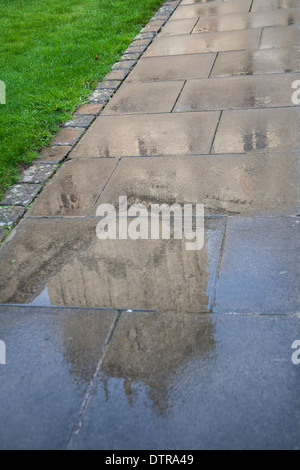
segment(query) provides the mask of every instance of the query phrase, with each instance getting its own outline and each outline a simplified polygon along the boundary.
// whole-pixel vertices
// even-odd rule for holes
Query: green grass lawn
[[[0,104],[0,199],[4,190],[17,179],[21,165],[30,163],[45,144],[49,143],[54,134],[59,130],[59,123],[65,122],[82,102],[90,95],[92,90],[128,46],[135,36],[163,2],[163,0],[0,0],[0,79],[6,83],[6,105]]]

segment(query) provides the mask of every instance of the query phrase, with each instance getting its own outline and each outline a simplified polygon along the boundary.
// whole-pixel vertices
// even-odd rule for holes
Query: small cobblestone
[[[40,158],[36,161],[43,163],[45,162],[53,164],[58,163],[64,159],[68,154],[72,148],[71,146],[49,146],[51,147],[46,147],[42,150],[40,154]]]
[[[22,216],[25,212],[25,207],[19,206],[1,206],[0,204],[0,227],[10,226],[17,222]]]
[[[81,128],[64,128],[58,133],[52,142],[53,145],[74,145],[78,140],[82,134],[84,130]]]
[[[29,184],[16,184],[10,187],[8,191],[5,193],[4,198],[0,203],[0,206],[12,205],[17,206],[26,206],[30,204],[39,192],[42,186],[39,184]]]
[[[3,241],[6,236],[8,232],[7,230],[0,226],[0,244]]]
[[[78,115],[86,114],[91,115],[98,115],[101,110],[103,109],[103,104],[99,103],[87,103],[89,104],[85,104],[79,107],[74,114],[75,116]]]
[[[112,92],[105,90],[98,90],[96,89],[90,97],[91,98],[89,98],[91,102],[101,103],[103,104],[107,103],[110,98],[112,94]]]
[[[72,119],[68,121],[65,123],[65,127],[74,127],[85,128],[89,126],[94,119],[94,116],[90,115],[83,115],[79,116],[76,116]]]
[[[51,177],[55,170],[57,166],[52,164],[35,163],[23,172],[19,181],[19,182],[26,183],[44,183],[47,179]]]

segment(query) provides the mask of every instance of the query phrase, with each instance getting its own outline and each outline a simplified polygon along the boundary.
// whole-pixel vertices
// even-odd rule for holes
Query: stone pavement
[[[67,125],[69,133],[57,138],[56,147],[67,146],[75,139],[67,160],[47,184],[0,250],[0,339],[6,345],[6,364],[0,365],[0,449],[183,449],[300,449],[300,344],[299,269],[299,92],[300,69],[299,50],[300,0],[185,0],[169,3],[175,11],[148,47],[136,44],[142,55],[129,74],[118,64],[95,94],[95,101],[106,90],[117,90],[95,120],[77,116]],[[120,196],[127,196],[128,204],[142,204],[148,209],[153,204],[205,204],[204,245],[201,250],[186,250],[185,239],[131,239],[99,240],[95,232],[99,221],[97,206],[106,203],[118,208]],[[159,27],[154,22],[145,28],[147,34]],[[118,89],[115,83],[127,77]],[[44,183],[37,178],[32,186]]]

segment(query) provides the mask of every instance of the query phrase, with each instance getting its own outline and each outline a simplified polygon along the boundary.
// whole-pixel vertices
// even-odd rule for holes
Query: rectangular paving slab
[[[190,156],[137,159],[137,158],[123,159],[101,196],[97,204],[108,203],[118,207],[119,195],[127,195],[128,204],[144,204],[148,208],[153,204],[204,204],[206,213],[235,213],[239,214],[252,213],[281,212],[296,213],[299,202],[299,173],[297,167],[297,154],[288,153],[272,154],[253,154],[244,155]],[[96,215],[96,206],[91,214]]]
[[[97,226],[101,221],[97,219],[27,219],[20,224],[0,249],[1,264],[0,281],[0,303],[47,305],[111,308],[114,304],[116,309],[131,309],[158,310],[172,312],[209,312],[214,296],[214,287],[220,259],[221,247],[225,229],[224,217],[206,218],[203,235],[201,219],[196,225],[197,241],[201,242],[203,237],[203,248],[198,250],[188,250],[186,243],[193,243],[186,238],[187,231],[185,226],[182,238],[174,240],[172,229],[169,239],[142,239],[131,236],[126,239],[98,239],[96,232]]]
[[[93,124],[70,155],[72,158],[81,157],[105,157],[128,156],[147,156],[164,154],[169,155],[186,154],[209,153],[212,141],[219,117],[219,112],[212,111],[203,113],[159,114],[132,116],[100,116]]]
[[[277,314],[300,313],[299,265],[299,258],[300,222],[299,217],[245,218],[230,218],[228,223],[220,273],[217,288],[215,307],[216,312],[252,313]]]
[[[260,49],[278,48],[287,47],[291,48],[298,47],[300,39],[300,27],[295,25],[293,26],[263,28],[262,35],[260,43]]]
[[[212,150],[213,153],[232,153],[249,152],[254,150],[261,151],[298,151],[300,143],[299,138],[299,131],[300,110],[298,106],[293,108],[253,109],[246,110],[224,111],[218,129]]]
[[[65,163],[47,185],[42,192],[26,215],[29,216],[85,216],[89,211],[95,202],[113,171],[117,162],[112,159],[96,159],[88,160],[73,160]]]
[[[298,24],[300,19],[300,14],[299,9],[293,8],[295,9],[286,9],[249,13],[234,14],[226,16],[213,16],[208,18],[204,17],[200,18],[193,30],[193,34],[209,32],[240,30],[245,30],[251,28],[260,28],[270,26],[288,26]]]
[[[154,113],[167,113],[171,112],[182,88],[184,84],[184,81],[150,83],[124,83],[122,87],[118,90],[116,94],[108,104],[101,115],[139,114]]]
[[[131,314],[122,314],[101,368],[101,373],[95,385],[93,396],[83,416],[80,431],[70,442],[69,449],[141,450],[224,449],[299,449],[298,425],[300,417],[299,394],[300,379],[298,366],[292,363],[292,343],[300,336],[300,322],[298,317],[233,316],[176,315],[136,312]]]
[[[254,0],[251,10],[252,11],[267,11],[279,8],[294,8],[300,6],[300,1],[298,0]]]
[[[255,76],[229,77],[212,79],[190,80],[186,83],[174,108],[174,112],[202,111],[209,110],[235,109],[250,108],[264,108],[280,106],[289,106],[292,104],[291,97],[292,86],[293,82],[300,79],[300,74],[280,74],[276,75],[270,75],[267,80],[263,75]]]
[[[211,69],[217,53],[208,53],[206,54],[196,54],[176,56],[172,56],[148,58],[141,59],[125,81],[127,82],[143,82],[180,80],[184,80],[200,78],[208,78]]]
[[[238,31],[227,31],[220,33],[206,33],[199,35],[185,35],[158,37],[149,47],[143,56],[144,57],[167,56],[172,55],[191,54],[212,52],[237,50],[258,49],[261,30],[257,29],[252,30]]]
[[[116,316],[116,312],[94,310],[31,308],[0,306],[0,337],[6,346],[6,364],[0,364],[0,419],[6,425],[0,427],[0,450],[66,449],[71,433],[77,428],[82,404],[98,364],[102,357],[104,348]]]
[[[296,48],[282,48],[280,49],[268,49],[253,51],[240,51],[220,52],[217,58],[210,77],[220,77],[240,75],[270,74],[296,72],[300,70],[300,51]]]
[[[191,18],[187,19],[177,20],[172,21],[168,21],[159,34],[159,36],[179,35],[184,34],[190,34],[194,28],[198,20],[197,18]]]
[[[203,16],[218,15],[230,15],[239,12],[248,12],[250,8],[251,4],[251,0],[231,0],[224,2],[213,2],[205,4],[180,5],[175,11],[171,17],[172,20],[191,18]]]

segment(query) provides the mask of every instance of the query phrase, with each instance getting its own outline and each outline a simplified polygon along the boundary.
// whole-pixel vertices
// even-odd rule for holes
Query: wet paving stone
[[[1,390],[0,395],[0,415],[5,425],[0,431],[0,450],[11,449],[25,450],[32,449],[65,449],[72,433],[78,425],[81,406],[102,354],[111,328],[116,317],[116,312],[108,311],[69,309],[29,308],[0,306],[1,339],[6,345],[6,364],[0,367]]]
[[[4,198],[0,202],[0,206],[12,205],[21,206],[26,206],[30,204],[42,188],[41,184],[16,184],[11,186],[9,190],[4,194]]]
[[[298,0],[254,0],[251,10],[251,11],[255,12],[256,11],[263,11],[276,10],[277,8],[281,9],[282,8],[295,8],[299,6],[300,6],[300,1]]]
[[[21,206],[6,206],[0,205],[0,227],[9,226],[11,226],[19,220],[25,212],[25,207]]]
[[[35,163],[32,165],[27,169],[22,172],[19,182],[26,183],[43,183],[52,176],[54,172],[57,167],[57,165],[49,163],[50,164],[44,163]]]
[[[84,129],[80,128],[64,128],[58,133],[52,142],[52,145],[63,145],[61,146],[68,145],[73,145],[77,142],[84,131]]]
[[[278,213],[283,212],[296,214],[299,209],[298,186],[297,153],[283,153],[277,154],[265,154],[202,156],[191,156],[152,158],[139,158],[122,159],[117,169],[101,196],[98,203],[109,203],[118,208],[120,195],[127,195],[128,205],[137,204],[144,204],[148,209],[153,204],[191,204],[195,203],[204,204],[205,214],[213,213],[217,214]],[[96,214],[96,206],[92,214]]]
[[[158,57],[144,59],[142,58],[127,78],[126,83],[135,82],[143,82],[181,80],[201,78],[208,78],[211,69],[215,59],[216,55],[215,53],[209,53],[205,54],[194,54],[190,55]]]
[[[282,108],[247,110],[224,111],[218,129],[212,150],[213,153],[238,153],[256,151],[294,151],[299,151],[299,135],[298,131],[299,127],[300,111],[298,106],[293,108]]]
[[[238,31],[228,31],[221,33],[207,33],[199,35],[189,35],[158,37],[156,39],[148,48],[143,57],[167,56],[171,55],[190,54],[224,51],[235,50],[257,49],[258,47],[260,36],[260,29],[252,29],[254,30]]]
[[[219,53],[212,71],[211,77],[220,77],[240,75],[270,74],[296,72],[300,70],[300,51],[296,48],[283,48],[281,49],[268,49],[253,51],[239,51],[223,52]]]
[[[108,104],[102,114],[103,115],[138,114],[155,113],[170,113],[172,110],[185,81],[173,81],[171,82],[147,83],[125,83]]]
[[[92,125],[71,154],[71,158],[84,157],[147,156],[163,154],[171,155],[209,153],[212,141],[219,117],[219,112],[207,112],[203,113],[191,113],[163,114],[131,116],[100,116]]]
[[[300,39],[300,27],[295,25],[293,26],[281,27],[263,28],[262,35],[260,45],[260,49],[279,48],[289,47],[290,48],[298,46]]]
[[[46,186],[29,211],[27,212],[26,216],[82,216],[86,215],[93,205],[114,169],[116,162],[112,159],[102,159],[94,160],[75,161],[66,162],[63,166]]]
[[[57,163],[61,162],[68,154],[72,148],[71,146],[53,146],[49,147],[45,147],[40,153],[40,157],[37,161],[41,162],[46,162]]]
[[[219,15],[230,15],[239,12],[248,12],[250,8],[251,4],[251,0],[231,0],[224,2],[216,2],[204,4],[180,5],[172,15],[171,20],[175,20],[198,17],[202,16]]]
[[[288,106],[292,105],[291,98],[292,85],[294,81],[300,79],[300,74],[279,74],[277,75],[270,75],[267,80],[263,75],[257,76],[227,77],[218,79],[211,79],[191,80],[186,83],[173,111],[176,112],[201,111],[208,110],[235,109],[248,108],[264,108],[280,106]]]
[[[268,11],[249,13],[237,14],[226,16],[211,17],[207,18],[200,18],[193,31],[193,34],[209,32],[239,30],[245,30],[251,28],[258,28],[270,26],[288,26],[298,24],[300,20],[300,14],[299,9],[282,9],[280,10]]]
[[[291,345],[300,332],[300,319],[293,317],[237,316],[231,315],[217,316],[176,314],[175,316],[157,313],[134,312],[122,314],[115,331],[107,354],[104,359],[91,400],[84,415],[80,432],[71,440],[70,449],[107,449],[111,450],[166,449],[178,450],[183,449],[299,449],[298,428],[300,413],[298,390],[300,382],[297,366],[291,362],[292,351]]]
[[[215,310],[221,313],[225,312],[246,313],[281,314],[298,313],[300,306],[299,273],[299,248],[300,222],[299,217],[273,217],[271,218],[229,218],[221,267],[217,289]]]
[[[83,115],[87,114],[88,115],[98,115],[101,110],[102,110],[103,106],[103,104],[99,103],[89,103],[81,106],[76,110],[75,115]]]
[[[187,239],[149,239],[114,239],[100,240],[95,233],[100,219],[26,219],[17,226],[12,237],[7,240],[0,250],[1,263],[0,284],[0,303],[28,304],[34,302],[35,306],[53,305],[58,306],[97,307],[125,309],[157,310],[171,312],[209,312],[214,298],[214,289],[225,228],[225,221],[223,217],[205,219],[204,245],[201,250],[190,250],[186,248]]]
[[[198,19],[192,18],[191,19],[177,20],[167,22],[167,23],[164,27],[159,34],[159,36],[179,35],[184,34],[190,34],[193,30],[196,24],[197,20]]]

